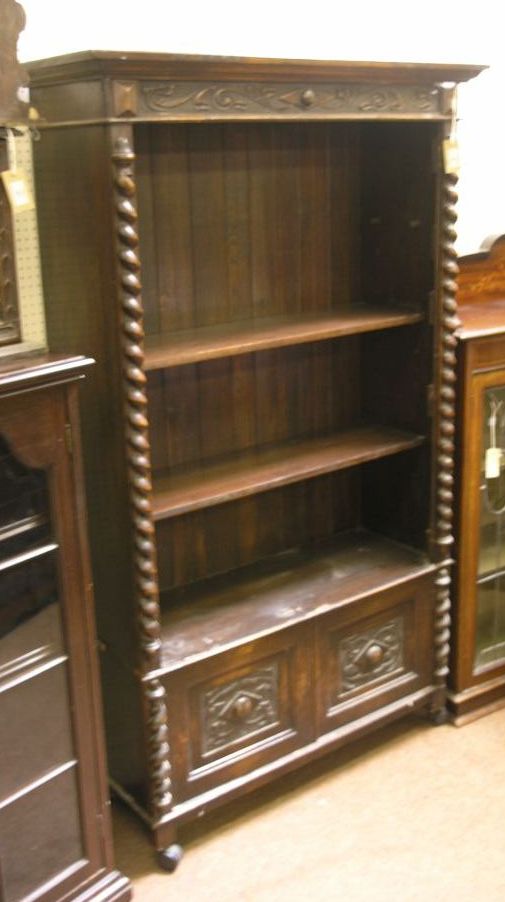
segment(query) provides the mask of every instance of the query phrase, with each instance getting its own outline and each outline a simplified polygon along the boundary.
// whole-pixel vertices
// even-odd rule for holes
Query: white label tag
[[[13,214],[34,209],[35,205],[26,175],[20,170],[10,170],[5,170],[0,173],[11,208]]]
[[[485,475],[486,479],[492,479],[500,477],[501,448],[491,447],[486,450],[485,461]]]
[[[445,173],[458,176],[460,170],[458,142],[454,139],[445,139],[443,142],[443,147],[444,169]]]

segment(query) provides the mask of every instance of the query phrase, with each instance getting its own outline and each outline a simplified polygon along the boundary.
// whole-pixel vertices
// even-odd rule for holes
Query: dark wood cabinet
[[[450,707],[457,724],[461,724],[505,702],[505,493],[505,236],[489,243],[487,250],[462,258],[458,304],[461,325],[459,331],[459,377],[460,397],[459,446],[457,478],[458,496],[458,521],[456,562],[455,622],[451,674]]]
[[[79,446],[78,383],[91,360],[43,355],[11,358],[0,363],[0,876],[1,902],[20,902],[25,899],[58,902],[74,900],[129,900],[129,883],[113,867],[92,603],[92,586],[87,555],[86,522]]]
[[[246,60],[91,52],[31,64],[32,95],[44,123],[35,156],[48,329],[52,348],[82,348],[98,360],[86,390],[85,448],[100,636],[103,643],[110,763],[115,787],[148,820],[160,851],[172,844],[176,825],[413,708],[427,708],[438,721],[444,718],[448,648],[453,466],[456,256],[453,245],[457,177],[442,161],[453,113],[451,84],[477,75],[477,67]],[[177,860],[174,849],[161,857],[169,867]]]

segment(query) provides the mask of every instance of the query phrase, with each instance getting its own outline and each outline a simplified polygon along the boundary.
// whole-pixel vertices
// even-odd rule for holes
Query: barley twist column
[[[439,356],[437,431],[436,535],[435,542],[438,561],[442,564],[436,574],[435,633],[435,656],[434,683],[438,690],[434,704],[435,719],[444,720],[445,689],[448,672],[450,629],[450,618],[451,556],[454,539],[453,534],[454,471],[456,395],[456,330],[459,324],[456,299],[458,266],[455,247],[456,233],[457,173],[448,172],[444,175],[442,187],[441,297]]]
[[[113,162],[122,347],[126,452],[133,541],[133,567],[141,656],[140,666],[144,678],[143,685],[150,788],[151,814],[158,820],[172,805],[167,717],[165,690],[159,679],[149,677],[149,672],[160,667],[160,617],[155,538],[151,502],[151,467],[144,354],[144,336],[137,226],[136,195],[133,167],[135,156],[127,137],[119,136],[114,144],[112,158]]]

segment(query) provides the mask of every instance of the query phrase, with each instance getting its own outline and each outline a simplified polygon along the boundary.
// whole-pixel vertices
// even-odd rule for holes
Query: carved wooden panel
[[[203,755],[225,750],[244,738],[253,736],[263,729],[275,725],[279,720],[279,675],[277,661],[230,682],[218,686],[204,693],[201,699],[202,737]]]
[[[120,116],[127,114],[145,116],[157,115],[172,118],[306,118],[312,115],[328,118],[412,118],[444,118],[439,89],[408,85],[396,86],[349,84],[270,84],[178,82],[140,82],[140,89],[133,105],[131,101],[135,93],[133,84],[118,86],[113,95],[116,107],[113,114]],[[125,91],[129,95],[126,108]]]
[[[363,632],[355,633],[342,639],[339,644],[338,649],[340,673],[340,695],[366,685],[381,677],[395,672],[403,667],[403,623],[401,618],[395,618],[377,628]]]
[[[26,118],[28,106],[25,97],[22,101],[19,96],[20,89],[26,88],[28,80],[27,73],[17,60],[17,45],[18,37],[25,25],[25,14],[21,5],[13,0],[0,0],[0,122],[15,121]]]
[[[3,184],[0,181],[0,346],[20,340],[20,334],[14,252],[14,238],[10,207]]]

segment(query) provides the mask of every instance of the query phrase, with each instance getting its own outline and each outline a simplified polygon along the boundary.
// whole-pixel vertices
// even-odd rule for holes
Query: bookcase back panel
[[[439,149],[436,139],[439,134],[437,126],[431,123],[376,123],[363,125],[361,144],[362,163],[361,176],[361,230],[362,291],[367,303],[384,303],[427,311],[428,296],[435,286],[434,256],[435,252],[434,225],[435,221],[437,189],[436,162]]]
[[[136,133],[137,171],[141,249],[144,278],[144,300],[147,332],[156,333],[303,311],[322,311],[350,303],[357,271],[353,263],[358,244],[354,220],[357,215],[355,161],[359,145],[359,129],[354,125],[283,123],[262,124],[236,123],[232,124],[141,126]]]
[[[161,591],[182,586],[218,573],[223,573],[286,550],[319,542],[343,530],[359,526],[360,481],[358,468],[308,481],[157,523],[157,542],[159,577]]]
[[[427,442],[419,448],[391,458],[372,462],[363,468],[362,496],[362,519],[364,527],[389,538],[422,550],[427,550],[429,541],[431,486],[431,448]]]
[[[356,424],[360,417],[359,337],[352,337],[334,342],[328,341],[225,358],[151,373],[149,377],[149,397],[153,472],[210,459],[218,456],[296,438],[323,436]]]
[[[148,334],[172,333],[193,328],[281,315],[342,309],[360,301],[426,311],[428,294],[434,288],[433,225],[436,185],[433,167],[435,127],[429,123],[303,123],[214,123],[210,125],[183,124],[136,127],[138,197],[146,329]]]
[[[429,431],[428,410],[428,385],[432,383],[434,378],[430,328],[423,324],[401,328],[382,333],[373,333],[362,337],[361,358],[362,363],[361,376],[364,418],[371,422],[383,422],[395,427],[425,434]]]

